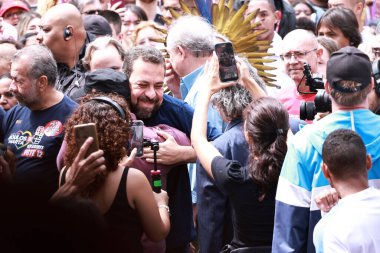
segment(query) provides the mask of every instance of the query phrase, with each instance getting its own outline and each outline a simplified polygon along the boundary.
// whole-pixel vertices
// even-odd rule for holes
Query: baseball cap
[[[128,100],[130,96],[129,82],[127,76],[123,72],[117,71],[109,68],[107,69],[101,69],[91,72],[86,75],[84,88],[84,92],[87,93],[91,92],[93,88],[94,89],[99,92],[108,93],[116,93],[124,97]]]
[[[22,9],[26,11],[29,11],[29,8],[27,4],[20,0],[9,0],[5,2],[4,2],[2,6],[1,7],[0,12],[0,16],[3,16],[4,14],[4,13],[13,8],[18,8]]]
[[[335,89],[341,92],[346,93],[350,93],[359,91],[363,89],[368,86],[371,82],[372,68],[371,63],[368,56],[357,48],[351,46],[347,46],[331,54],[329,61],[327,62],[326,73],[327,80],[330,85]],[[341,80],[352,81],[358,82],[356,86],[352,88],[343,87],[339,85],[339,81],[343,81]]]
[[[86,31],[95,35],[106,36],[106,35],[111,36],[112,36],[112,29],[110,25],[107,20],[103,17],[99,15],[86,15],[84,18],[84,27]]]

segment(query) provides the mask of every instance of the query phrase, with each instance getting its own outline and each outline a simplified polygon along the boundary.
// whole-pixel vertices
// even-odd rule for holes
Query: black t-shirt
[[[270,246],[272,242],[274,220],[275,200],[276,189],[272,189],[260,203],[259,199],[259,189],[252,179],[250,175],[248,167],[242,167],[239,162],[226,159],[220,156],[216,156],[213,160],[211,165],[212,171],[216,185],[229,197],[232,209],[232,218],[234,230],[234,237],[230,245],[237,247]]]

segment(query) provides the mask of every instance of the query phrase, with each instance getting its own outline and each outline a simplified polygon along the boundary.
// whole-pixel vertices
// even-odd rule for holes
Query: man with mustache
[[[75,108],[77,104],[54,87],[57,76],[57,66],[55,61],[51,52],[47,47],[39,45],[34,45],[23,48],[12,57],[11,64],[11,75],[12,81],[8,90],[13,93],[19,103],[9,110],[5,116],[2,125],[2,130],[0,134],[3,138],[0,141],[7,145],[15,155],[17,162],[15,174],[13,179],[16,186],[29,194],[29,196],[44,200],[48,200],[58,188],[58,180],[59,174],[56,163],[56,158],[64,137],[64,126],[66,119]]]
[[[306,85],[306,78],[303,73],[304,69],[304,63],[310,64],[311,73],[316,73],[317,69],[317,63],[322,54],[322,49],[318,49],[318,43],[315,35],[308,31],[300,29],[297,29],[287,34],[283,41],[283,48],[281,56],[284,62],[286,72],[294,82],[294,85],[283,90],[277,97],[286,107],[290,115],[299,117],[300,113],[300,105],[301,101],[314,101],[316,93],[310,93],[310,87]]]
[[[163,88],[165,73],[165,61],[160,51],[154,47],[144,46],[138,46],[129,50],[126,54],[123,70],[129,78],[129,82],[131,93],[130,103],[132,112],[136,115],[137,119],[143,120],[145,126],[155,126],[161,124],[166,124],[183,132],[189,137],[191,132],[193,114],[193,110],[187,103],[163,93]],[[164,132],[158,132],[166,141],[159,144],[159,149],[157,152],[157,163],[165,165],[176,165],[167,176],[167,190],[169,197],[169,205],[171,212],[171,230],[166,240],[166,252],[187,252],[190,242],[195,238],[195,231],[193,226],[192,207],[189,176],[186,164],[189,162],[195,162],[196,158],[195,152],[191,146],[182,146],[178,145],[172,136]],[[144,157],[147,162],[153,162],[153,152],[148,148],[144,148]],[[215,138],[219,132],[215,129],[210,129],[209,134],[210,139]]]

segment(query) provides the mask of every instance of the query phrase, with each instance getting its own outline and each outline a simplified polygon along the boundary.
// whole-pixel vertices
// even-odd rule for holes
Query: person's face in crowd
[[[359,1],[353,0],[329,0],[328,3],[329,8],[343,7],[346,8],[350,9],[355,12],[355,7]]]
[[[65,41],[64,38],[64,27],[55,18],[48,14],[46,14],[41,19],[38,31],[37,38],[38,42],[48,47],[52,52],[56,61],[58,62],[65,57],[66,51],[65,53],[62,47]]]
[[[162,43],[154,41],[156,39],[160,39],[160,36],[153,27],[148,26],[143,29],[139,30],[139,31],[136,36],[136,46],[141,45],[152,46],[158,49],[162,49],[166,47]]]
[[[23,9],[17,8],[11,8],[3,14],[3,20],[12,25],[15,26],[18,24],[19,20],[21,14],[25,12]]]
[[[10,91],[9,90],[12,80],[7,78],[4,78],[0,79],[0,106],[6,111],[10,109],[17,104],[17,100],[13,93]]]
[[[246,16],[252,13],[252,12],[257,9],[261,9],[260,10],[256,18],[251,21],[252,24],[258,22],[262,23],[261,24],[261,25],[255,28],[255,31],[258,31],[267,30],[267,31],[259,36],[258,39],[263,40],[273,40],[275,24],[280,20],[279,16],[279,12],[274,10],[271,6],[267,1],[268,0],[257,0],[255,1],[251,1],[246,12]]]
[[[29,23],[28,25],[25,33],[35,32],[38,31],[38,26],[40,23],[41,19],[39,18],[33,18]]]
[[[20,105],[25,106],[32,109],[40,103],[41,96],[39,91],[37,87],[37,80],[33,80],[29,78],[28,73],[29,60],[27,57],[23,57],[11,63],[11,73],[12,81],[9,89],[15,96]]]
[[[127,38],[132,36],[133,32],[134,32],[135,28],[141,21],[139,17],[131,11],[129,10],[127,10],[124,15],[121,32],[123,35],[123,36]]]
[[[184,15],[185,13],[182,9],[180,4],[178,0],[164,0],[163,7],[162,7],[163,9],[162,14],[167,20],[172,21],[173,19],[173,17],[170,12],[169,9],[171,9],[175,11],[181,15]]]
[[[317,54],[317,46],[313,45],[310,41],[306,41],[301,39],[297,41],[288,41],[284,40],[283,47],[283,59],[285,66],[286,73],[293,79],[296,85],[301,81],[303,77],[304,63],[308,63],[310,65],[312,73],[315,73],[317,70],[317,63],[318,59]]]
[[[113,70],[121,71],[123,64],[122,58],[118,51],[117,50],[113,45],[109,45],[105,48],[101,48],[103,49],[93,51],[91,56],[91,60],[89,64],[90,66],[90,71],[94,71],[99,69],[110,68],[115,69]]]
[[[307,17],[305,18],[311,19],[312,11],[306,4],[302,3],[298,3],[294,8],[296,16],[297,19],[303,17]]]
[[[94,1],[86,1],[90,3],[85,3],[82,10],[82,15],[89,15],[98,14],[99,11],[103,9],[102,6],[98,0]]]
[[[129,79],[131,90],[131,102],[132,110],[136,115],[138,119],[148,119],[158,110],[162,103],[163,99],[163,89],[165,70],[163,65],[145,62],[140,58],[133,62],[133,70],[131,74]]]
[[[337,44],[339,48],[346,47],[344,46],[349,46],[350,44],[349,38],[345,37],[342,31],[338,28],[331,28],[327,27],[324,23],[321,23],[321,25],[318,31],[318,36],[324,36],[333,39]]]

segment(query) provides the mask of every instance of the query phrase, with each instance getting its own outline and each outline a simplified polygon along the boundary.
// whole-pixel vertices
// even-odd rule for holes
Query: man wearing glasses
[[[25,12],[29,11],[29,7],[23,1],[15,0],[17,1],[11,0],[7,0],[9,1],[4,1],[4,2],[0,10],[0,15],[3,19],[6,22],[14,26],[18,25],[20,15]]]
[[[316,37],[310,32],[301,29],[297,29],[286,35],[283,41],[283,53],[280,57],[284,60],[286,74],[294,81],[294,85],[283,90],[277,97],[284,105],[287,109],[290,115],[299,117],[300,111],[300,105],[301,101],[314,101],[315,93],[311,93],[309,86],[305,86],[306,78],[304,75],[304,63],[309,63],[312,74],[316,73],[317,69],[317,63],[322,54],[322,49],[317,49],[318,43]]]

